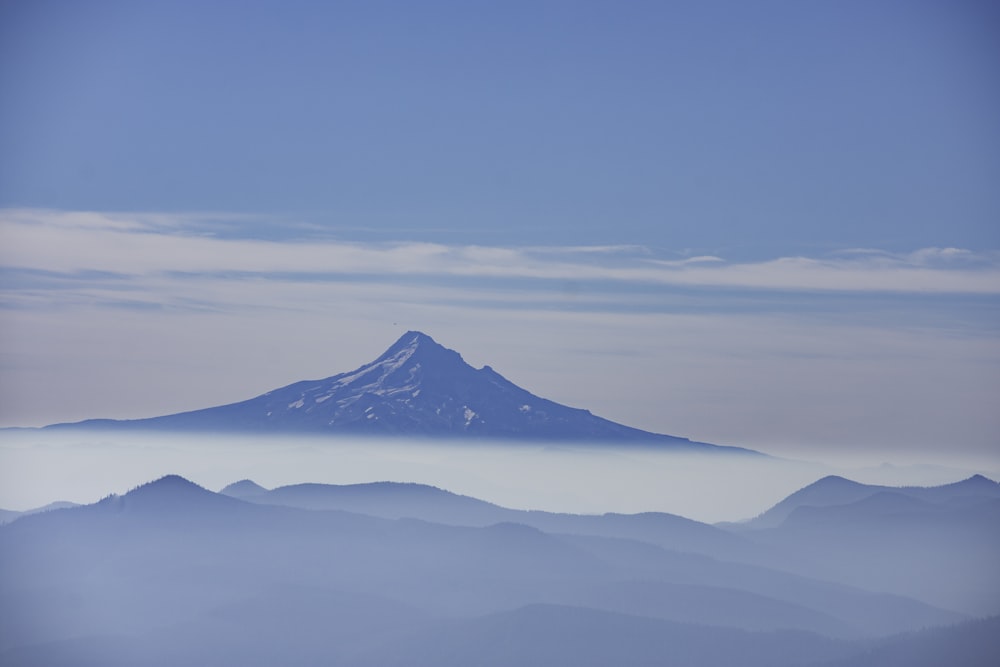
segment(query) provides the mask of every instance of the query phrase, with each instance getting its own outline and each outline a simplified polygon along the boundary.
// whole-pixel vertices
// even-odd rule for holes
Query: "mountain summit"
[[[139,420],[93,420],[65,426],[97,428],[134,428],[164,430],[326,433],[429,437],[459,436],[527,440],[554,440],[658,443],[701,450],[717,447],[682,438],[647,432],[597,417],[586,410],[572,408],[538,397],[510,382],[487,365],[478,370],[465,362],[460,354],[441,345],[420,331],[408,331],[377,359],[354,370],[319,380],[301,381],[242,402],[195,411]]]

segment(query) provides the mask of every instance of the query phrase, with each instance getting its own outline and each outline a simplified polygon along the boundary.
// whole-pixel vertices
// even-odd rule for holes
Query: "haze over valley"
[[[960,650],[963,665],[987,665],[997,654],[1000,575],[993,566],[1000,556],[1000,485],[979,476],[938,488],[893,490],[827,477],[793,495],[755,521],[730,530],[659,513],[583,515],[517,511],[418,484],[292,485],[269,490],[247,479],[213,493],[179,476],[167,476],[94,504],[22,516],[0,528],[1,654],[6,664],[269,664],[278,655],[284,664],[570,664],[662,664],[663,660],[702,665],[934,664],[941,654]],[[914,662],[913,651],[927,644],[933,651]]]

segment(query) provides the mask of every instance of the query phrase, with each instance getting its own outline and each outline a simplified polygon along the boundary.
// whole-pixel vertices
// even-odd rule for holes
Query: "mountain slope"
[[[460,621],[442,631],[434,632],[394,644],[387,644],[374,654],[374,664],[440,667],[466,665],[500,666],[559,665],[589,666],[622,665],[688,665],[694,667],[711,667],[729,665],[780,667],[848,653],[852,645],[803,632],[756,633],[682,623],[563,605],[535,604],[512,610]]]
[[[888,638],[872,644],[870,648],[845,660],[822,664],[810,663],[815,667],[937,667],[941,665],[961,663],[965,667],[995,667],[1000,657],[1000,616],[992,616],[946,627],[933,628]]]
[[[539,397],[515,385],[487,366],[477,370],[466,363],[458,353],[442,346],[423,333],[410,330],[376,360],[357,369],[319,380],[301,381],[242,402],[195,411],[138,420],[91,420],[74,424],[54,425],[60,427],[118,429],[122,428],[179,431],[232,431],[379,435],[384,436],[494,438],[517,440],[566,440],[590,442],[657,443],[688,450],[754,453],[749,450],[696,443],[684,438],[647,432],[598,417],[585,410],[568,407]]]

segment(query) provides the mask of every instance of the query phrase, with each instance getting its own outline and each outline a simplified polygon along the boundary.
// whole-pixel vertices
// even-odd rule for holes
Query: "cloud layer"
[[[663,258],[637,246],[494,247],[417,242],[361,243],[319,237],[288,240],[225,237],[213,234],[212,218],[200,220],[194,215],[73,213],[41,210],[7,210],[0,212],[1,264],[4,268],[74,275],[98,272],[115,276],[148,277],[184,274],[311,280],[362,276],[388,278],[423,277],[476,279],[604,282],[621,284],[795,291],[966,294],[1000,295],[1000,259],[994,255],[980,255],[958,248],[925,248],[903,255],[862,248],[825,257],[782,257],[754,263],[735,263],[713,256]]]

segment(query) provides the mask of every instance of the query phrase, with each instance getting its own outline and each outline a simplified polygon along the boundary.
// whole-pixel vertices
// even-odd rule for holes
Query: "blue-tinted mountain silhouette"
[[[389,482],[343,485],[308,483],[285,486],[267,490],[248,479],[224,487],[219,493],[254,503],[314,510],[340,510],[391,519],[409,518],[456,526],[485,527],[500,523],[517,523],[550,533],[586,535],[645,541],[665,548],[733,558],[753,549],[754,545],[744,538],[713,526],[672,514],[657,512],[634,514],[618,514],[586,515],[510,509],[422,484]]]
[[[836,476],[826,477],[794,493],[756,519],[731,529],[761,545],[768,545],[787,556],[792,570],[811,577],[828,579],[871,590],[906,593],[933,605],[979,615],[1000,614],[1000,571],[994,566],[1000,559],[1000,484],[978,474],[962,481],[935,487],[891,487],[861,484]]]
[[[572,408],[538,397],[508,381],[487,365],[479,370],[467,364],[457,352],[446,348],[421,332],[409,331],[376,360],[357,369],[320,380],[298,382],[242,402],[195,411],[137,420],[90,420],[56,427],[119,429],[124,428],[176,431],[223,431],[342,434],[421,437],[475,437],[520,440],[568,440],[579,442],[655,443],[688,450],[755,453],[745,449],[692,442],[686,438],[647,432],[600,418],[585,410]]]
[[[22,511],[17,511],[0,509],[0,524],[8,523],[20,517],[43,512],[74,507],[78,505],[75,503],[64,501],[57,501],[40,507]]]
[[[621,518],[554,516],[548,529],[508,521],[480,527],[448,525],[410,518],[393,520],[359,513],[252,503],[209,491],[178,476],[170,475],[91,505],[26,516],[0,528],[0,665],[234,665],[595,664],[638,664],[747,665],[780,665],[845,657],[865,648],[868,637],[956,622],[963,617],[901,596],[881,595],[759,567],[661,547],[687,532],[682,520],[649,522],[640,514],[633,538],[607,536],[601,522]],[[417,485],[374,484],[362,489],[369,505],[383,510],[422,493],[463,507],[480,501]],[[260,493],[247,483],[229,491]],[[340,493],[356,497],[357,486]]]
[[[759,516],[742,525],[748,528],[765,528],[778,526],[800,507],[832,507],[849,505],[879,494],[890,493],[933,504],[955,507],[982,499],[1000,498],[1000,484],[979,474],[958,482],[932,487],[894,487],[864,484],[834,475],[827,476],[793,493]]]

